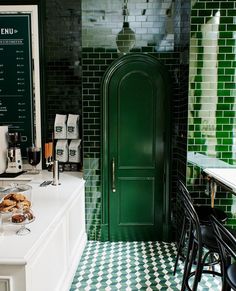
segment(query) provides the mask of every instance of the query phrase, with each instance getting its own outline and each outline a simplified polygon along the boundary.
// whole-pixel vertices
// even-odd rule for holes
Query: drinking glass
[[[30,174],[38,174],[40,172],[37,168],[36,170],[36,166],[40,163],[41,149],[37,147],[33,146],[34,147],[28,147],[27,150],[28,160],[29,164],[33,166],[32,170],[29,171]]]

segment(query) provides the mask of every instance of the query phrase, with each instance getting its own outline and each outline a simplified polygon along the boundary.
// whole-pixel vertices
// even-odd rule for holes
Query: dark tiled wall
[[[89,239],[99,240],[101,236],[101,177],[100,166],[101,134],[100,103],[101,99],[100,92],[101,80],[105,71],[113,60],[119,57],[115,41],[116,36],[122,26],[123,17],[120,10],[123,2],[115,0],[108,1],[86,0],[82,1],[72,0],[51,0],[46,2],[47,11],[46,28],[46,57],[47,71],[46,82],[48,134],[52,131],[55,114],[82,113],[83,127],[84,173],[86,181],[86,222]],[[173,89],[172,100],[173,131],[172,136],[172,151],[173,155],[172,174],[173,189],[178,175],[185,176],[186,118],[186,91],[188,71],[188,29],[189,25],[188,20],[189,10],[188,1],[176,0],[174,6],[171,0],[129,0],[129,17],[130,25],[135,32],[137,41],[132,51],[152,54],[160,60],[169,70],[172,80]]]
[[[178,179],[185,180],[186,172],[186,162],[187,140],[187,127],[188,105],[188,87],[189,65],[189,46],[190,24],[190,2],[182,0],[183,1],[175,1],[175,8],[176,9],[175,16],[175,27],[179,27],[179,33],[176,34],[175,40],[175,47],[178,52],[179,50],[179,66],[175,76],[179,85],[179,90],[177,98],[174,98],[173,103],[173,129],[174,151],[173,149],[174,162],[175,162],[173,171],[177,171],[175,175]],[[175,191],[175,183],[173,186],[173,191]]]
[[[176,178],[185,178],[187,137],[188,131],[188,150],[213,155],[231,164],[235,164],[235,146],[234,142],[235,124],[235,33],[236,1],[210,1],[204,0],[192,1],[194,5],[191,16],[191,33],[192,39],[191,46],[196,48],[197,52],[190,53],[190,59],[197,57],[197,66],[192,68],[190,63],[190,78],[193,70],[195,78],[194,82],[190,79],[189,100],[188,105],[188,75],[189,17],[190,1],[181,0],[175,1],[175,5],[171,5],[171,1],[141,1],[129,0],[129,10],[135,14],[129,16],[130,25],[136,33],[138,41],[134,51],[147,52],[152,53],[163,61],[170,69],[174,84],[173,107],[173,126],[172,141],[173,162],[172,166],[173,188],[174,194]],[[122,22],[122,14],[117,12],[122,6],[122,1],[96,1],[92,0],[82,1],[84,11],[81,15],[81,2],[76,0],[48,0],[46,4],[46,62],[47,66],[46,87],[48,135],[52,132],[54,118],[56,113],[82,113],[83,108],[84,132],[84,173],[87,178],[86,189],[86,222],[90,239],[100,239],[101,208],[100,159],[100,86],[101,79],[106,69],[112,61],[118,57],[115,41],[115,37],[121,28]],[[203,66],[203,39],[207,40],[206,35],[200,28],[220,9],[220,17],[217,60],[217,78],[211,78],[211,82],[201,81],[206,77],[207,67]],[[189,184],[189,188],[198,202],[209,202],[209,197],[199,195],[206,189],[199,170],[189,164],[187,180]],[[233,196],[219,189],[216,200],[216,204],[227,210],[230,217],[229,223],[236,224],[233,214]],[[191,111],[188,129],[186,119],[186,111],[188,107]],[[213,89],[218,93],[213,95],[214,105],[206,99],[212,96]],[[202,83],[212,84],[210,89],[202,87]],[[203,116],[207,112],[214,112],[213,116]],[[95,9],[94,3],[99,6],[105,9]],[[82,50],[81,33],[83,33],[83,52]],[[207,89],[210,96],[202,95]],[[151,22],[155,23],[153,29],[149,27]],[[82,64],[83,66],[83,90],[82,85]],[[145,16],[150,20],[145,24]],[[166,53],[166,49],[175,51]],[[99,14],[103,10],[104,15]],[[105,24],[105,30],[101,29]],[[81,18],[83,24],[81,29]]]
[[[53,130],[54,119],[56,113],[63,114],[82,114],[82,100],[81,85],[82,83],[81,70],[81,13],[80,4],[75,0],[67,2],[64,0],[52,0],[48,1],[45,1],[46,5],[45,45],[46,59],[46,91],[47,109],[48,137],[51,138],[51,134]]]
[[[172,180],[172,216],[174,231],[176,235],[177,239],[179,235],[178,229],[181,227],[182,219],[178,209],[179,209],[176,194],[177,179],[178,180],[186,181],[186,175],[187,135],[187,127],[188,105],[188,88],[189,66],[189,46],[190,24],[190,1],[175,1],[175,29],[180,31],[175,36],[175,47],[179,52],[179,67],[176,76],[179,87],[178,95],[173,100],[173,151]]]

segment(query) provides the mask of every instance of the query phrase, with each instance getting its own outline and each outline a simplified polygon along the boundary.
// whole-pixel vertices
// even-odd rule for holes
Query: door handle
[[[116,192],[115,179],[115,158],[113,158],[112,161],[112,192]]]

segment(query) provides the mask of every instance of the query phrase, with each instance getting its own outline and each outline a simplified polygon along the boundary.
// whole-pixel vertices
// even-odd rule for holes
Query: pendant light
[[[126,53],[128,52],[134,47],[135,43],[135,34],[133,30],[129,27],[129,23],[127,20],[127,18],[129,14],[127,6],[128,2],[128,0],[124,0],[123,9],[123,14],[122,12],[123,18],[123,26],[121,30],[118,34],[116,38],[116,42],[118,50],[122,53]]]

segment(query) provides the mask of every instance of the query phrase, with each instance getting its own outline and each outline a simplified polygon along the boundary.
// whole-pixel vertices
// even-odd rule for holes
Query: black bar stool
[[[236,239],[234,235],[221,223],[213,216],[211,216],[211,220],[213,227],[214,232],[218,245],[220,252],[221,264],[222,276],[223,274],[222,281],[222,290],[226,291],[231,289],[236,290]]]
[[[227,215],[224,211],[220,209],[215,207],[213,209],[211,206],[205,205],[194,205],[194,207],[197,213],[201,224],[206,224],[206,225],[211,223],[210,216],[211,218],[211,215],[215,216],[220,222],[225,223],[227,219]]]
[[[212,208],[211,206],[205,205],[194,205],[194,208],[198,216],[200,224],[203,225],[211,225],[211,221],[210,219],[211,215],[214,215],[220,222],[225,223],[227,220],[227,214],[222,210],[218,208]],[[185,242],[188,230],[188,224],[185,217],[183,219],[181,234],[177,248],[177,254],[173,273],[175,276],[177,270],[178,262],[180,257],[184,258],[184,256],[183,251],[185,246]]]
[[[218,246],[214,235],[212,225],[204,225],[200,224],[200,221],[197,213],[192,203],[190,195],[187,189],[181,181],[178,185],[178,189],[180,196],[182,209],[185,219],[185,221],[188,226],[188,241],[183,274],[182,286],[181,291],[187,290],[196,291],[199,283],[201,279],[202,274],[207,273],[209,274],[221,276],[221,273],[217,272],[214,270],[204,269],[205,265],[209,266],[210,263],[206,264],[208,257],[217,253],[218,255],[219,251]],[[189,285],[189,279],[193,277],[193,283],[191,287]],[[195,265],[195,269],[196,270],[192,271],[193,262]],[[214,265],[217,262],[213,262]]]

